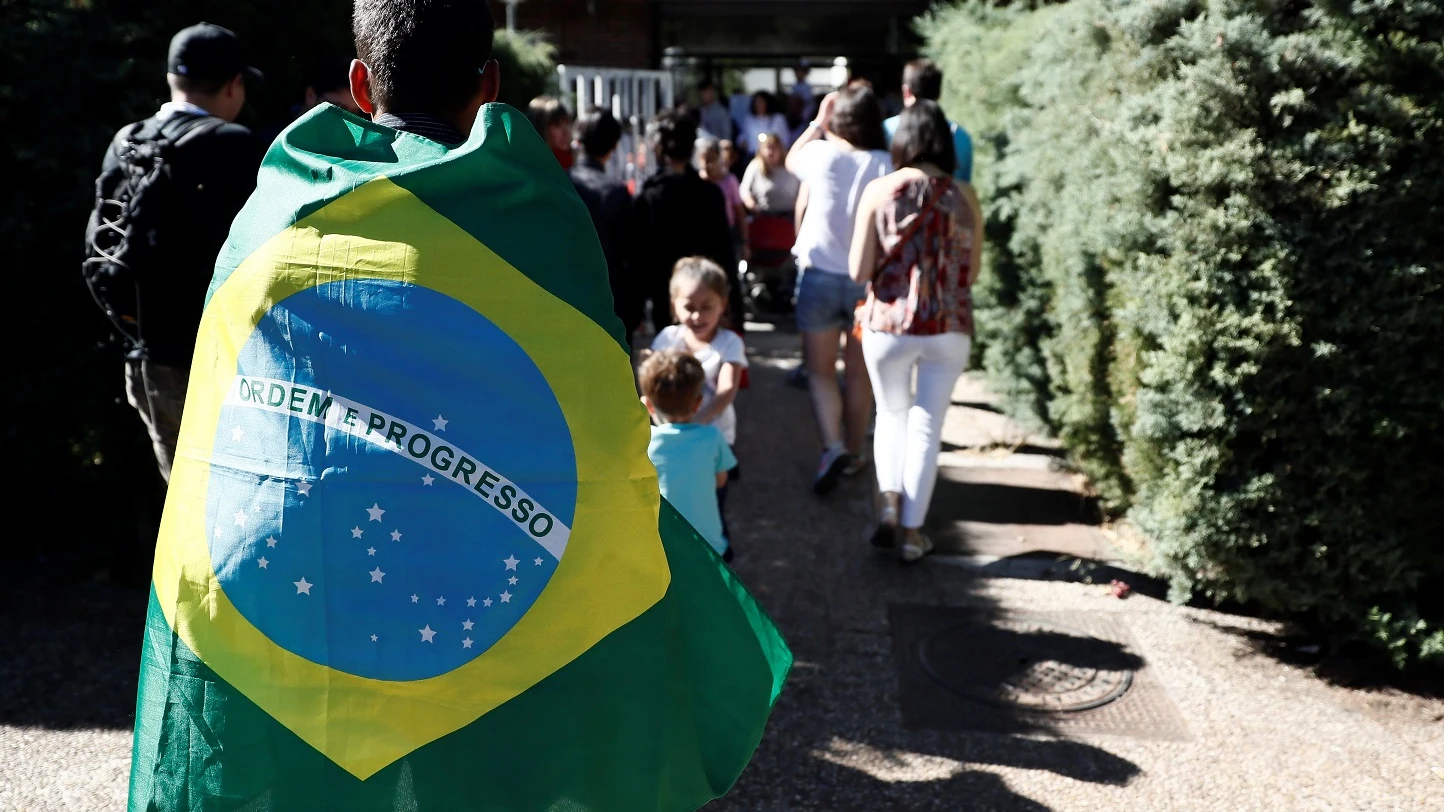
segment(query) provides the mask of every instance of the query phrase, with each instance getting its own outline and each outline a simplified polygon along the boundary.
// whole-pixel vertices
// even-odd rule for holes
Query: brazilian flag
[[[646,453],[649,431],[611,304],[604,261],[587,212],[549,150],[517,110],[488,104],[466,143],[451,148],[322,106],[293,124],[273,145],[220,258],[199,330],[180,439],[158,542],[138,690],[130,810],[519,810],[688,810],[726,792],[749,761],[791,664],[791,654],[770,620],[705,542],[663,499]]]

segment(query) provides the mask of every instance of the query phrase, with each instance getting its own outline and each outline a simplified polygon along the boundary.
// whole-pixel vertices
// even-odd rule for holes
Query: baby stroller
[[[751,250],[751,259],[742,263],[744,285],[752,306],[760,314],[784,314],[792,312],[796,267],[791,251],[796,238],[792,213],[767,213],[752,216],[749,221],[748,240]]]

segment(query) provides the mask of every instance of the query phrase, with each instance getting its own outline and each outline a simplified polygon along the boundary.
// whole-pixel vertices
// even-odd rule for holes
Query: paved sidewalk
[[[739,456],[747,473],[728,503],[741,554],[735,565],[786,633],[799,661],[756,758],[733,792],[707,809],[746,812],[797,810],[1369,810],[1444,810],[1444,702],[1331,687],[1304,671],[1258,653],[1245,635],[1279,631],[1270,623],[1171,604],[1136,594],[1120,601],[1103,585],[987,577],[1010,562],[1017,573],[1039,573],[1022,562],[1052,559],[1046,552],[1107,558],[1114,556],[1108,535],[1094,524],[1079,479],[1052,466],[1056,453],[993,410],[985,390],[971,377],[960,383],[945,434],[943,481],[934,508],[935,532],[959,556],[903,567],[865,542],[872,492],[867,476],[848,482],[828,499],[817,499],[807,490],[817,451],[805,391],[785,385],[785,370],[797,362],[795,335],[751,333],[752,387],[740,400]],[[1183,741],[1124,736],[1060,736],[910,730],[903,727],[889,604],[964,607],[987,619],[1014,612],[1092,615],[1121,625],[1181,720]]]
[[[785,385],[785,370],[797,363],[796,336],[754,331],[748,339],[753,358],[752,385],[739,402],[739,454],[745,474],[728,501],[739,553],[735,567],[779,623],[797,654],[797,665],[757,756],[731,794],[706,808],[720,812],[971,810],[1268,810],[1444,810],[1444,703],[1399,694],[1333,688],[1304,671],[1259,653],[1247,636],[1279,631],[1270,623],[1168,604],[1139,594],[1120,601],[1103,585],[993,577],[994,573],[1038,576],[1058,554],[1106,559],[1115,554],[1075,476],[1056,469],[1057,452],[992,411],[987,394],[970,378],[961,383],[946,431],[945,485],[939,488],[935,532],[952,554],[906,568],[866,544],[873,489],[868,475],[850,479],[828,499],[812,497],[809,486],[817,451],[805,391]],[[0,608],[21,627],[0,638],[0,810],[110,810],[123,808],[143,594],[76,587],[37,610],[14,592]],[[1122,631],[1131,661],[1141,663],[1167,712],[1153,717],[1176,727],[1126,735],[962,732],[907,728],[899,689],[894,640],[918,629],[889,627],[889,607],[920,606],[969,614],[1007,634],[1026,634],[1012,613],[1066,618]]]

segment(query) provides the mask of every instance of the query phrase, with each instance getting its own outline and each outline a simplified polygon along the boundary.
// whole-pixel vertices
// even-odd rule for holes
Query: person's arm
[[[753,161],[748,163],[742,177],[739,190],[744,207],[750,211],[757,211],[757,202],[751,191],[753,185],[759,172],[757,162]]]
[[[720,431],[717,431],[716,437],[717,447],[717,469],[716,488],[724,487],[728,479],[728,473],[737,466],[736,457]]]
[[[742,259],[750,259],[751,251],[749,237],[748,211],[740,196],[734,208],[734,215],[742,251]]]
[[[829,121],[837,99],[837,92],[835,91],[824,97],[813,120],[797,139],[788,152],[785,162],[787,169],[802,178],[806,178],[801,152],[806,145],[825,136],[825,128]]]
[[[975,284],[982,270],[981,260],[985,225],[980,203],[975,190],[970,183],[955,181],[963,193],[972,212],[974,227],[970,260],[970,274],[969,285]]]
[[[859,202],[849,254],[849,273],[854,282],[863,283],[870,281],[875,270],[880,242],[875,220],[878,206],[881,199],[886,178],[881,178],[868,183]]]
[[[714,395],[705,408],[699,411],[694,420],[699,423],[711,423],[719,417],[735,402],[740,386],[742,365],[735,362],[728,362],[723,364],[719,372],[717,389]]]
[[[809,194],[809,187],[804,181],[799,184],[799,191],[794,206],[794,225],[795,233],[800,233],[803,220],[807,206]]]

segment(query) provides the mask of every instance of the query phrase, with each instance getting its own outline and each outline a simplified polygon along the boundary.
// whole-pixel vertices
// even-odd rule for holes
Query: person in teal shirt
[[[910,105],[917,99],[938,100],[941,94],[943,74],[932,60],[921,58],[907,62],[903,72],[902,93],[905,106]],[[957,162],[953,175],[957,179],[970,183],[973,160],[973,149],[972,140],[968,132],[956,122],[949,120],[949,126],[953,137]],[[900,116],[894,116],[883,121],[885,134],[890,145],[898,126]]]
[[[702,402],[705,373],[700,362],[690,354],[677,350],[660,350],[649,355],[640,370],[641,398],[654,420],[648,454],[657,470],[661,493],[724,560],[732,560],[730,546],[723,529],[717,491],[726,484],[729,471],[736,467],[737,461],[721,431],[715,425],[692,422]]]

